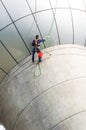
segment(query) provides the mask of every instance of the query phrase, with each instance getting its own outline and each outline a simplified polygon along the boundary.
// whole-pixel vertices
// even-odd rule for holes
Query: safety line
[[[39,27],[35,17],[33,12],[30,6],[28,1],[26,0],[26,2],[32,14],[34,20],[39,32],[42,39],[43,39],[43,37]],[[44,48],[46,48],[46,46],[43,41]]]
[[[54,19],[56,27],[57,34],[59,43],[60,45],[60,38],[59,34],[58,27],[56,19],[55,14],[52,7],[51,1],[49,0],[50,5],[52,10],[52,12]]]
[[[54,21],[54,17],[53,16],[53,20],[52,20],[50,28],[45,40],[45,45],[46,43],[46,42],[48,38],[48,37],[51,33],[53,26],[55,19]],[[56,13],[56,11],[57,7],[56,9],[57,5],[57,0],[56,1],[55,7],[55,11],[54,16]],[[50,53],[49,55],[51,55]],[[51,10],[52,10],[52,9],[51,8]],[[46,47],[47,47],[47,46],[46,45]],[[48,52],[47,51],[47,53],[48,53]]]
[[[49,36],[52,30],[54,22],[54,16],[52,21],[51,26],[50,28],[47,36]],[[56,1],[55,7],[55,11],[54,15],[56,14],[56,10],[57,4],[57,0]]]
[[[50,35],[51,31],[52,31],[53,25],[55,21],[55,18],[54,17],[56,13],[56,7],[57,7],[57,0],[56,0],[56,4],[55,4],[55,11],[53,18],[48,34],[47,34],[47,38],[45,39],[45,44],[47,39],[48,39],[48,36]],[[52,54],[48,52],[44,52],[44,53],[48,53],[50,57]],[[50,9],[53,10],[53,9]],[[46,46],[46,47],[48,47]],[[52,8],[52,7],[51,7]]]
[[[37,63],[36,66],[36,68],[34,72],[34,76],[35,78],[40,76],[41,74],[41,70],[40,63]],[[37,73],[38,73],[38,74],[37,75]]]
[[[71,7],[70,1],[68,0],[69,7],[71,16],[71,20],[72,26],[73,38],[73,45],[74,43],[74,24],[73,15]]]

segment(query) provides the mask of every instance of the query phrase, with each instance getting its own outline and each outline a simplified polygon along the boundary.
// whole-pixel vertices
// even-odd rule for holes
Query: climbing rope
[[[45,42],[47,41],[47,40],[50,36],[54,23],[55,19],[54,21],[54,18],[53,18],[49,31],[45,39]],[[57,1],[58,0],[56,0],[55,7],[55,13],[53,14],[57,14],[56,13]],[[43,53],[48,53],[50,57],[52,54],[49,52],[44,51],[46,52]],[[45,43],[45,44],[46,44],[47,43]]]
[[[34,76],[35,78],[40,76],[41,74],[41,68],[40,63],[36,63],[36,67],[34,72]],[[50,36],[54,23],[54,18],[53,18],[49,31],[45,39],[46,42],[47,40]],[[35,0],[35,13],[37,10],[37,0]],[[55,9],[55,15],[56,13],[57,1],[58,0],[56,0]],[[50,57],[51,55],[51,53],[45,51],[43,52],[49,54]],[[37,20],[37,15],[35,17]],[[37,31],[37,30],[36,29],[36,31]]]
[[[34,76],[35,78],[40,76],[41,74],[41,68],[40,63],[37,63],[36,66],[34,73]]]
[[[45,40],[50,37],[50,34],[52,30],[54,23],[55,19],[54,21],[54,18],[53,18],[49,31],[45,39]],[[57,14],[56,13],[57,1],[58,0],[56,0],[55,9],[55,13],[53,14]]]

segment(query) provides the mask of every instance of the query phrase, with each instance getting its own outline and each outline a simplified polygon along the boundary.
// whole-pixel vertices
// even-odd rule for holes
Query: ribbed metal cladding
[[[85,69],[86,65],[86,50],[85,48],[78,45],[74,45],[70,44],[72,45],[64,45],[51,47],[44,50],[44,55],[43,60],[39,65],[33,64],[31,63],[30,59],[31,57],[28,58],[21,63],[19,67],[18,64],[9,74],[9,76],[6,76],[2,83],[0,87],[0,105],[1,103],[0,112],[0,121],[4,124],[7,129],[12,130],[22,130],[20,129],[27,130],[25,129],[34,130],[65,130],[69,129],[72,130],[76,129],[81,130],[82,127],[85,130],[86,112],[86,78],[86,73]]]
[[[31,43],[33,40],[36,34],[40,34],[40,38],[45,39],[45,41],[43,44],[42,48],[46,48],[50,46],[65,44],[78,44],[84,46],[85,46],[85,42],[86,36],[85,38],[86,26],[86,16],[86,4],[85,0],[78,0],[78,2],[73,0],[64,0],[66,1],[58,0],[46,0],[42,2],[38,0],[31,1],[29,0],[21,0],[21,2],[16,0],[11,1],[7,0],[0,0],[0,7],[1,11],[0,16],[0,23],[1,21],[0,28],[0,40],[4,45],[5,50],[10,54],[12,58],[17,64],[22,60],[32,53]],[[14,51],[12,53],[10,50],[10,45],[12,45],[12,44],[16,44],[13,47],[11,46],[11,50],[15,50],[14,49],[14,48],[19,49],[18,52],[15,57]],[[0,63],[1,68],[8,73],[9,71],[13,68],[10,68],[10,70],[4,70],[4,69]],[[11,35],[15,37],[16,37],[12,42]],[[9,34],[9,38],[7,38],[7,34],[8,34]],[[9,31],[11,26],[12,27],[11,31]],[[12,63],[9,60],[10,64]],[[15,30],[15,35],[14,33]],[[6,35],[5,32],[7,33]]]

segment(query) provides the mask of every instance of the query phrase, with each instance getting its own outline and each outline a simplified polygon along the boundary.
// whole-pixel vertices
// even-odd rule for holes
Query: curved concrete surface
[[[0,123],[4,124],[7,130],[64,130],[85,130],[86,128],[85,126],[86,122],[86,49],[83,47],[76,45],[62,45],[60,46],[55,46],[44,50],[44,55],[42,63],[38,65],[31,63],[31,57],[29,57],[23,61],[18,65],[7,75],[3,81],[0,86]]]

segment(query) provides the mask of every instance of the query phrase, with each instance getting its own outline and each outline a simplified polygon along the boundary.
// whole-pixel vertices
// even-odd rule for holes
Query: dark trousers
[[[39,50],[41,49],[37,48],[34,47],[32,51],[32,62],[34,62],[35,53],[37,50],[37,53],[41,51]],[[41,62],[41,58],[38,58],[38,61]]]
[[[34,62],[35,51],[32,51],[32,62]]]

